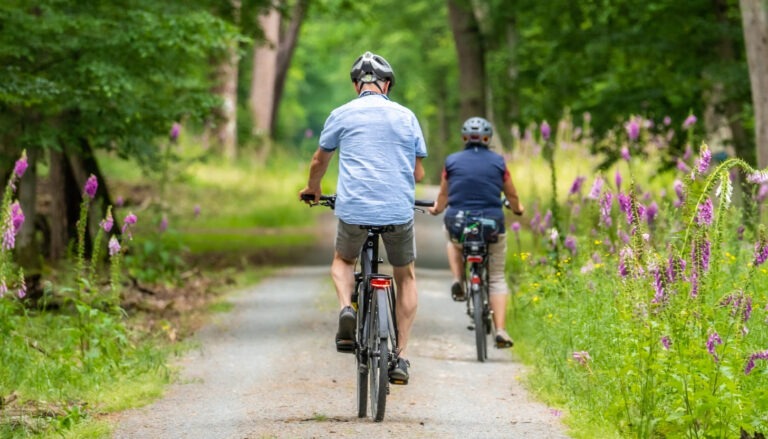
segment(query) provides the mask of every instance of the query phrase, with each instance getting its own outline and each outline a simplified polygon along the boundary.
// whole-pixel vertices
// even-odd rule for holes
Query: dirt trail
[[[378,423],[356,417],[354,356],[336,353],[333,344],[337,313],[336,301],[326,264],[283,269],[265,281],[232,296],[234,311],[218,317],[196,335],[201,347],[178,361],[182,368],[181,381],[171,386],[166,396],[150,406],[121,413],[113,438],[316,438],[335,437],[468,438],[568,438],[555,411],[529,397],[519,381],[526,368],[507,350],[490,349],[488,362],[480,363],[475,360],[474,333],[468,331],[464,305],[453,302],[449,296],[450,274],[445,268],[444,249],[440,219],[418,214],[417,223],[419,309],[410,347],[411,381],[408,386],[393,386],[388,398],[385,421]]]

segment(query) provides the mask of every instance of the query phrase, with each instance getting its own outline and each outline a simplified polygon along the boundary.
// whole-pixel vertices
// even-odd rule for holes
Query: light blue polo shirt
[[[412,111],[401,105],[391,101],[384,95],[363,92],[360,97],[333,110],[328,118],[320,135],[319,144],[324,151],[339,151],[339,172],[335,213],[338,218],[349,224],[368,225],[404,224],[412,220],[413,215],[415,183],[414,172],[416,157],[427,157],[425,141],[419,123]]]

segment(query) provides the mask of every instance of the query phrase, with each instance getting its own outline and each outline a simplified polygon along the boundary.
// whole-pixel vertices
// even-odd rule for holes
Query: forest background
[[[72,305],[78,334],[73,343],[73,368],[112,369],[92,363],[93,341],[121,333],[110,307],[89,297],[98,287],[95,277],[107,253],[99,224],[115,212],[115,234],[124,245],[124,266],[134,284],[158,282],[182,275],[181,247],[200,245],[190,234],[159,237],[155,229],[184,228],[183,211],[199,213],[199,202],[181,200],[173,182],[212,171],[205,164],[235,164],[244,174],[258,172],[296,190],[329,110],[353,97],[348,75],[352,61],[366,49],[382,55],[393,65],[398,80],[391,97],[414,111],[423,127],[429,149],[427,181],[437,182],[445,155],[461,147],[458,129],[466,117],[483,115],[495,125],[494,147],[511,159],[532,152],[543,160],[540,174],[529,177],[551,185],[551,199],[539,192],[535,205],[561,225],[571,221],[571,191],[559,191],[554,152],[574,145],[575,157],[594,173],[614,172],[630,154],[654,169],[630,175],[647,188],[668,185],[683,165],[691,169],[691,150],[713,155],[718,163],[744,170],[748,178],[734,174],[738,205],[760,250],[760,202],[756,190],[741,184],[760,183],[768,158],[768,4],[759,0],[623,1],[450,0],[445,2],[379,0],[362,4],[340,0],[253,1],[94,1],[43,0],[32,6],[22,0],[8,0],[0,5],[0,175],[7,183],[3,207],[3,236],[13,232],[14,244],[3,248],[2,280],[8,291],[24,292],[25,298],[0,308],[7,317],[2,333],[29,349],[30,339],[19,336],[14,317],[34,315],[46,299]],[[238,217],[224,206],[208,205],[231,216],[209,226],[247,222],[249,226],[285,226],[302,224],[302,216],[284,199],[274,215],[253,212]],[[703,186],[693,173],[685,182],[695,196],[687,210],[692,216],[724,170],[719,168]],[[131,243],[124,235],[133,210],[146,212],[147,238]],[[653,414],[662,409],[642,402],[639,416],[646,422],[618,428],[653,432]],[[124,200],[122,180],[142,180],[149,195]],[[567,237],[563,232],[553,249],[533,238],[548,258],[558,261]],[[7,374],[0,395],[8,404],[20,376]],[[560,168],[560,185],[579,175]],[[696,431],[701,412],[682,423]],[[105,358],[117,355],[116,346],[101,349]],[[113,276],[110,286],[119,298],[120,280]],[[11,343],[2,351],[19,362]],[[265,178],[258,192],[274,190]],[[663,153],[649,152],[648,145],[663,146]],[[58,419],[72,419],[72,405]],[[87,189],[91,177],[102,183]],[[73,267],[70,279],[60,273]],[[586,228],[580,240],[590,239]]]

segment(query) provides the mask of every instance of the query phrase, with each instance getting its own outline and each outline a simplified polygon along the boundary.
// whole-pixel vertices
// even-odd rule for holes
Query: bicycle
[[[378,264],[384,261],[379,255],[379,236],[395,229],[393,225],[384,226],[359,226],[369,231],[366,240],[361,248],[357,263],[360,263],[360,270],[355,272],[355,287],[352,297],[352,304],[356,311],[356,337],[354,349],[357,369],[357,394],[358,418],[366,417],[369,399],[371,416],[376,423],[382,421],[385,415],[386,401],[390,384],[404,384],[389,378],[389,371],[398,363],[398,335],[396,316],[396,298],[395,285],[391,275],[379,273]],[[335,195],[321,195],[318,204],[334,209],[336,199]],[[416,200],[415,206],[428,207],[433,205],[432,201]],[[301,200],[314,201],[313,195],[303,195]]]
[[[478,216],[470,215],[466,217],[466,222],[462,234],[463,259],[465,272],[464,283],[464,291],[470,294],[467,300],[467,313],[472,322],[468,329],[474,329],[475,333],[477,357],[478,361],[483,362],[488,358],[487,347],[487,336],[491,335],[495,339],[495,328],[493,324],[493,312],[490,307],[489,298],[488,257],[488,246],[486,242],[487,229],[492,231],[496,229],[496,221]]]

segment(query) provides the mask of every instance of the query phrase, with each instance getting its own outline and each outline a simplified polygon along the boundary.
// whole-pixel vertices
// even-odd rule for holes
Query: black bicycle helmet
[[[387,61],[382,57],[368,51],[357,58],[352,67],[350,73],[351,80],[356,83],[358,82],[369,83],[375,82],[379,80],[389,80],[391,89],[395,83],[395,77],[393,69]]]
[[[472,117],[465,121],[462,127],[462,138],[465,143],[477,143],[488,146],[490,143],[493,133],[491,124],[485,119],[480,117]]]

